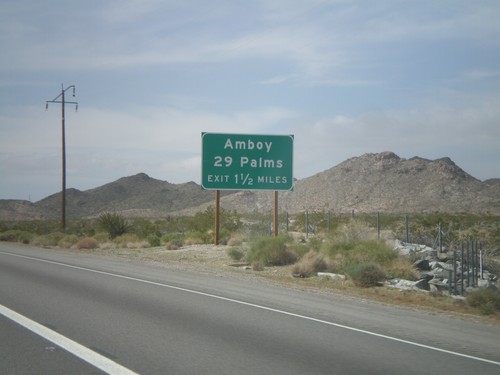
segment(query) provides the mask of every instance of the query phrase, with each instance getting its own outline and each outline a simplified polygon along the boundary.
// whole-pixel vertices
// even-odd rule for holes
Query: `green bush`
[[[61,247],[66,248],[70,248],[77,243],[78,243],[79,239],[79,238],[77,235],[73,234],[67,234],[59,241],[58,245]]]
[[[468,304],[472,307],[478,308],[483,315],[489,315],[500,311],[500,293],[494,290],[486,288],[481,288],[471,292],[466,296],[466,300]]]
[[[211,243],[213,240],[213,234],[207,231],[189,231],[184,234],[184,243],[189,244],[204,244]]]
[[[147,241],[149,242],[150,246],[155,247],[160,246],[161,244],[161,240],[159,236],[154,234],[152,234],[147,237]]]
[[[349,266],[362,263],[375,263],[384,266],[388,266],[395,260],[398,258],[398,253],[382,242],[374,240],[360,240],[362,241],[340,242],[334,242],[325,248],[326,253],[334,264],[339,272],[346,272],[346,270]]]
[[[227,255],[232,259],[235,261],[239,261],[243,258],[245,254],[240,248],[236,247],[232,247],[227,250]]]
[[[407,259],[399,258],[401,259],[396,259],[390,264],[386,266],[387,275],[391,278],[396,278],[417,281],[420,277],[420,272],[414,267],[412,262]]]
[[[131,229],[125,218],[120,215],[113,213],[105,213],[101,215],[97,220],[97,224],[100,228],[108,233],[110,239],[113,239],[126,233]]]
[[[172,248],[174,248],[172,247],[178,248],[182,247],[184,243],[184,235],[179,233],[171,233],[164,235],[161,239],[161,243],[168,245],[166,246]]]
[[[138,245],[141,244],[141,241],[137,235],[133,233],[125,233],[114,238],[113,241],[117,246],[125,248],[141,247],[143,247]]]
[[[33,237],[32,233],[26,231],[13,229],[14,230],[8,230],[4,232],[0,233],[0,241],[16,242],[20,242],[25,244],[29,244]]]
[[[298,256],[292,245],[292,239],[284,236],[280,236],[276,237],[264,237],[253,240],[250,244],[250,247],[247,253],[247,259],[250,263],[259,262],[267,266],[272,265],[285,265],[293,263],[298,259]]]
[[[366,287],[375,286],[381,281],[385,279],[385,273],[381,267],[377,263],[367,262],[369,263],[352,264],[346,269],[346,273],[350,276],[356,286],[362,287]]]
[[[39,246],[59,246],[59,245],[61,241],[66,235],[65,233],[59,232],[53,232],[55,233],[50,233],[46,235],[37,236],[32,240],[32,244]]]
[[[158,239],[161,235],[158,223],[154,223],[149,220],[142,218],[134,218],[130,226],[132,231],[140,237],[138,238],[144,238],[149,240],[149,238],[158,237]],[[156,245],[151,245],[154,246]]]

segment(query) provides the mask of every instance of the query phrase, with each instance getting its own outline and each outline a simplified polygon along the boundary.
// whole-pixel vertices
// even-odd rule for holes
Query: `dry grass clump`
[[[388,275],[392,278],[396,278],[414,281],[418,280],[420,275],[417,269],[413,266],[411,262],[406,259],[399,258],[394,260],[386,267]]]
[[[204,244],[204,242],[202,238],[198,237],[189,237],[184,240],[184,245],[188,246],[195,245],[200,245]]]
[[[367,263],[352,264],[347,268],[346,272],[349,276],[356,286],[364,288],[378,285],[382,281],[386,278],[385,272],[379,264],[371,262],[365,262]]]
[[[253,271],[263,271],[265,268],[265,264],[261,261],[257,261],[259,260],[252,262],[251,266]]]
[[[99,245],[98,241],[95,238],[91,237],[85,237],[77,242],[75,246],[76,246],[77,249],[94,249],[98,247]]]
[[[246,235],[244,233],[238,232],[237,233],[233,233],[227,241],[227,245],[230,246],[241,246],[247,239]]]
[[[128,249],[134,249],[149,248],[150,246],[149,242],[145,241],[140,241],[138,242],[127,242],[124,247]]]
[[[168,250],[178,250],[181,246],[182,245],[178,243],[180,242],[174,241],[170,241],[165,244],[165,248]]]
[[[466,298],[468,304],[474,308],[478,308],[481,314],[485,315],[489,315],[494,314],[500,312],[500,293],[495,290],[483,288],[474,291],[468,294]]]
[[[230,246],[241,246],[243,242],[242,238],[232,237],[227,241],[227,245]]]
[[[324,255],[313,250],[311,250],[302,257],[298,262],[291,266],[290,271],[291,275],[299,275],[302,277],[310,277],[315,275],[319,272],[326,271],[330,269],[330,265],[328,259]]]
[[[104,242],[99,244],[99,248],[105,250],[109,250],[116,249],[117,247],[117,245],[115,243],[111,242]]]

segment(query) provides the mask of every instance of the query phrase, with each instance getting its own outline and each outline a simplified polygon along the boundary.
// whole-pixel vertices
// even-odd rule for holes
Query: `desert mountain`
[[[294,191],[279,193],[279,209],[293,213],[301,211],[329,209],[335,212],[374,212],[378,211],[403,213],[422,212],[463,212],[500,214],[500,185],[497,178],[482,182],[466,173],[449,158],[430,160],[418,157],[403,159],[390,151],[351,158],[330,169],[301,180],[296,181]],[[173,184],[152,178],[143,173],[125,177],[97,188],[84,191],[69,188],[66,193],[67,218],[95,217],[104,212],[119,212],[125,216],[160,217],[182,213],[191,214],[213,205],[213,191],[205,191],[196,183]],[[0,220],[57,219],[60,215],[61,197],[59,192],[35,203],[18,200],[0,200]],[[268,191],[222,191],[221,206],[225,209],[241,212],[270,211],[273,206],[273,193]]]
[[[293,192],[280,193],[279,197],[281,209],[291,212],[303,211],[307,209],[314,210],[329,209],[335,212],[377,212],[375,211],[400,213],[423,212],[487,212],[500,214],[500,185],[492,180],[482,182],[466,173],[449,158],[430,160],[418,157],[404,159],[391,152],[384,152],[375,154],[367,154],[349,159],[332,168],[296,182]],[[272,207],[273,197],[269,192],[240,192],[221,199],[223,206],[228,209],[237,209],[241,207],[261,208]]]

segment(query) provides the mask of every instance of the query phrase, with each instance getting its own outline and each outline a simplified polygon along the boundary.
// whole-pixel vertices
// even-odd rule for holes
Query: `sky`
[[[61,190],[62,167],[61,104],[45,102],[56,99],[66,87],[65,100],[78,102],[78,108],[67,102],[65,114],[66,152],[66,187],[87,190],[139,172],[170,183],[201,182],[201,132],[294,135],[293,177],[300,179],[319,173],[355,156],[391,150],[402,158],[420,157],[432,160],[448,156],[467,173],[480,180],[500,178],[500,1],[496,0],[179,0],[43,0],[1,0],[0,9],[0,199],[23,199],[35,202]]]

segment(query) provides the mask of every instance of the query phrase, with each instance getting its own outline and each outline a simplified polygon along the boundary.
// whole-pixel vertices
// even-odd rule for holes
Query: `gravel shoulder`
[[[245,280],[252,280],[310,292],[317,294],[331,294],[389,305],[396,305],[400,308],[417,309],[431,313],[445,314],[451,318],[474,320],[489,324],[500,325],[500,314],[485,316],[479,315],[463,301],[454,299],[444,296],[438,297],[420,292],[402,292],[396,289],[383,287],[375,288],[355,288],[350,281],[335,281],[322,277],[314,277],[302,279],[292,277],[289,271],[289,266],[280,266],[266,267],[261,271],[254,271],[246,264],[232,260],[227,253],[230,246],[222,245],[202,244],[204,245],[190,245],[174,250],[169,250],[164,247],[104,249],[89,250],[90,253],[100,256],[113,257],[132,262],[138,262],[168,269],[230,277]]]

